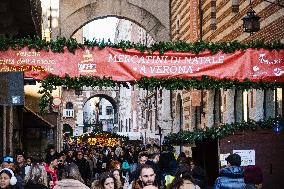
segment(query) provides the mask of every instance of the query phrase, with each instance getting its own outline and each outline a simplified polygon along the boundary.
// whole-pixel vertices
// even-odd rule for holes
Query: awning
[[[42,117],[30,109],[28,107],[24,106],[23,111],[23,115],[24,115],[23,119],[24,121],[24,125],[32,125],[34,127],[40,127],[44,126],[50,128],[55,128],[55,125],[54,125],[46,120]]]

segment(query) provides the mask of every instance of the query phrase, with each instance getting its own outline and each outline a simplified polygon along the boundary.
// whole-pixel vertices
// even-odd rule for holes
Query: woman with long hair
[[[30,189],[48,189],[47,184],[47,173],[44,168],[44,166],[43,166],[38,163],[35,163],[35,162],[31,164],[29,171],[26,175],[25,178],[25,184],[26,182],[25,188]]]
[[[194,183],[194,180],[190,172],[184,172],[184,173],[177,175],[176,176],[172,183],[170,184],[169,189],[200,189],[200,187]]]
[[[117,186],[118,189],[123,189],[124,185],[124,177],[123,179],[122,174],[120,170],[119,169],[115,169],[111,171],[111,172],[116,180]]]
[[[84,180],[82,178],[80,174],[79,169],[75,163],[68,163],[64,171],[62,179],[63,180],[57,181],[55,188],[54,186],[54,189],[63,189],[67,187],[68,187],[68,189],[74,188],[75,189],[89,189],[89,187],[88,187],[84,184]]]
[[[111,173],[105,172],[101,174],[99,180],[93,182],[92,185],[92,189],[118,189],[116,180],[114,176]]]

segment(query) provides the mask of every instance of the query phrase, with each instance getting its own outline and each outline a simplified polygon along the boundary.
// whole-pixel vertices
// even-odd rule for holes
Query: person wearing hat
[[[2,160],[1,168],[4,169],[6,168],[12,170],[14,175],[15,176],[17,180],[16,187],[18,189],[24,189],[24,182],[23,180],[17,173],[15,162],[15,160],[12,156],[8,155],[7,155],[3,157]]]
[[[244,178],[244,171],[242,167],[240,167],[241,163],[241,157],[237,154],[231,154],[226,158],[227,164],[228,165],[224,168],[220,170],[219,175],[215,182],[214,189],[233,189],[231,188],[238,189],[242,189],[245,187]]]
[[[262,187],[263,180],[263,176],[262,171],[260,167],[255,165],[250,165],[246,167],[244,173],[244,181],[246,184],[245,189],[261,189]]]
[[[18,174],[23,180],[25,177],[25,169],[26,165],[25,160],[25,154],[22,150],[18,150],[16,153],[15,157],[16,159],[16,169],[18,173]]]
[[[14,189],[17,182],[17,180],[15,176],[14,177],[14,172],[10,169],[9,168],[5,168],[0,171],[0,188],[3,189]]]

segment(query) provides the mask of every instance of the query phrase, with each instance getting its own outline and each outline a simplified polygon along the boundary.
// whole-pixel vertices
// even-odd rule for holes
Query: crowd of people
[[[263,180],[261,169],[256,166],[241,167],[241,159],[239,155],[233,154],[227,157],[228,166],[220,170],[220,176],[217,178],[214,186],[208,185],[205,172],[200,166],[196,165],[192,158],[186,156],[185,153],[180,153],[179,156],[175,156],[174,148],[170,146],[166,146],[161,149],[156,145],[137,146],[129,145],[117,145],[113,147],[101,146],[90,146],[85,143],[75,146],[69,146],[59,154],[53,146],[49,147],[44,158],[39,154],[29,157],[22,151],[18,150],[14,156],[3,156],[0,171],[0,188],[13,189],[79,189],[181,189],[203,189],[207,188],[224,189],[259,189]]]

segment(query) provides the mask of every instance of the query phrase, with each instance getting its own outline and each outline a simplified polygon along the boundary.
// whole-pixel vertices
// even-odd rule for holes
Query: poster
[[[225,160],[230,154],[231,153],[226,153],[224,154],[220,154],[220,166],[222,167],[227,165],[227,161]]]
[[[235,153],[241,156],[241,166],[255,165],[255,150],[233,150],[233,153]]]

